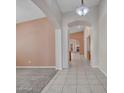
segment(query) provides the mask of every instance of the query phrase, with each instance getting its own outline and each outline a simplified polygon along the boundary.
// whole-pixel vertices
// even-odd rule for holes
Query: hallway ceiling
[[[81,5],[81,0],[57,0],[59,7],[62,13],[65,13],[73,11],[78,7]],[[88,6],[88,7],[92,7],[98,5],[100,0],[84,0],[84,4]]]
[[[16,0],[16,23],[25,22],[23,21],[28,21],[40,18],[46,17],[42,10],[37,7],[31,0]]]
[[[91,26],[88,22],[79,20],[72,22],[68,24],[69,29],[69,33],[73,33],[80,32],[84,30],[85,26]]]
[[[76,20],[78,21],[74,21],[68,24],[69,27],[80,26],[92,26],[86,21]]]
[[[78,26],[69,27],[69,33],[73,33],[82,32],[84,30],[84,26],[82,26],[78,25]]]

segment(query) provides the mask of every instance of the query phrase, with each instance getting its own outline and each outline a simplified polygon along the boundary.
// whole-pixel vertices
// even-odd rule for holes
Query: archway
[[[74,43],[73,45],[77,47],[71,47],[73,48],[72,50],[69,43],[69,59],[73,57],[70,56],[74,53],[77,53],[78,51],[76,50],[79,50],[79,52],[80,55],[85,57],[88,61],[89,62],[90,62],[92,57],[91,44],[91,40],[92,42],[91,38],[92,36],[91,29],[87,29],[90,28],[91,28],[91,24],[89,22],[81,20],[78,20],[68,23],[68,27],[69,35],[68,33],[69,39],[75,39],[72,41],[79,41],[79,42],[81,46],[74,45],[75,44],[77,43],[71,42]],[[71,54],[70,52],[71,50]]]
[[[62,31],[63,35],[62,37],[63,45],[63,56],[62,60],[63,58],[62,64],[63,62],[63,68],[68,68],[69,52],[68,54],[69,48],[68,50],[69,44],[69,33],[68,31],[70,26],[72,26],[82,24],[84,26],[86,34],[85,37],[86,35],[88,36],[90,35],[91,40],[90,49],[91,53],[89,54],[93,56],[90,57],[90,64],[92,67],[96,67],[97,63],[97,25],[93,23],[97,20],[93,19],[95,20],[92,20],[92,14],[91,16],[81,17],[78,16],[73,14],[73,17],[71,14],[71,16],[69,15],[64,18],[63,23],[63,33]],[[85,55],[86,59],[88,54],[87,52],[87,48],[86,47],[88,46],[85,46],[86,50],[85,48],[86,51],[84,51],[85,53],[84,57]]]

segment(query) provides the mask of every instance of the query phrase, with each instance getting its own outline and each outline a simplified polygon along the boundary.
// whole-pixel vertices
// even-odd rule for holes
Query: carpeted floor
[[[54,76],[56,74],[57,70],[50,68],[46,69],[48,68],[17,68],[16,71],[16,93],[40,93],[42,90]]]

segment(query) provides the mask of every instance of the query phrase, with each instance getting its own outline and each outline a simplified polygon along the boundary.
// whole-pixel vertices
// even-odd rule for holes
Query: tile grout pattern
[[[73,54],[73,59],[70,65],[69,69],[65,69],[61,71],[58,71],[56,75],[55,76],[43,90],[41,93],[107,93],[107,79],[105,75],[97,68],[91,68],[86,59],[82,57],[78,54]]]

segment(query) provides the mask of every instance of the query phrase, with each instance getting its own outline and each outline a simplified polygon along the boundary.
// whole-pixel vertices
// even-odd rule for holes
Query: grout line
[[[84,69],[84,71],[86,78],[88,82],[88,86],[90,90],[90,93],[92,93],[92,91],[88,78],[86,69]],[[84,60],[80,57],[82,62],[84,62]],[[86,64],[86,63],[85,62],[85,64]]]
[[[64,83],[62,89],[60,93],[63,93],[63,91],[65,84],[67,80],[67,77],[68,73],[67,71]],[[69,68],[68,67],[68,69],[69,69]]]
[[[52,80],[50,80],[50,82],[47,84],[41,92],[41,93],[44,93],[45,89],[47,89],[46,92],[48,92],[51,87],[49,85],[51,83],[52,86],[54,82],[54,83],[58,76],[59,70],[53,78]],[[48,86],[48,89],[47,89]],[[52,82],[52,83],[51,82]]]
[[[76,93],[79,91],[77,91],[78,89],[78,66],[76,69]]]
[[[93,73],[96,77],[100,83],[100,85],[102,85],[102,87],[103,87],[106,93],[107,93],[107,91],[103,85],[102,83],[97,76],[96,73],[93,72]],[[90,87],[89,80],[88,81],[88,83]],[[90,88],[91,92],[92,93],[92,89]],[[87,78],[88,79],[88,78]]]
[[[92,91],[89,81],[87,74],[87,72],[85,72],[88,83],[89,89],[90,89],[90,93],[92,93]]]
[[[91,93],[93,93],[89,79],[88,75],[88,71],[86,71],[90,69],[90,68],[94,69],[88,65],[86,61],[86,59],[85,61],[83,57],[82,59],[82,57],[78,55],[77,57],[76,55],[76,59],[74,59],[72,63],[72,67],[70,67],[70,68],[68,68],[66,73],[63,74],[63,73],[59,73],[59,71],[57,72],[57,76],[56,76],[51,84],[55,84],[54,83],[57,79],[57,78],[62,76],[65,75],[65,79],[64,79],[62,87],[61,85],[61,89],[60,93],[63,93],[65,85],[66,85],[66,83],[69,78],[68,77],[70,69],[72,68],[73,70],[71,71],[73,72],[74,69],[74,73],[75,73],[74,76],[76,75],[76,85],[73,86],[76,86],[76,93],[78,93],[78,81],[79,77],[78,79],[79,75],[80,70],[81,72],[80,68],[84,68],[84,74],[88,83],[88,84],[85,85],[89,88],[90,92]],[[100,80],[100,84],[104,89],[105,90],[106,90],[103,85],[99,78],[97,76],[97,72],[96,74],[93,70],[93,74],[95,75],[96,79],[98,79],[99,82]],[[50,87],[48,87],[48,90],[49,90]],[[48,93],[49,91],[46,92]],[[63,70],[61,71],[63,72]],[[107,91],[105,92],[107,93]],[[75,72],[76,71],[76,73]]]
[[[54,84],[54,83],[58,77],[60,77],[62,73],[60,73],[60,74],[56,76],[52,84],[53,86]],[[62,86],[62,90],[59,92],[62,93],[63,87],[64,89],[64,84]],[[66,79],[65,78],[64,82],[65,84]],[[52,87],[49,87],[48,90],[49,92],[49,89]],[[67,75],[66,76],[67,78]]]
[[[105,91],[107,93],[107,91],[105,87],[104,88],[103,84],[99,78],[98,78],[96,73],[94,73],[96,77],[101,84]]]

